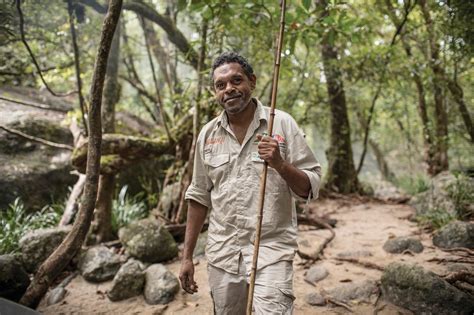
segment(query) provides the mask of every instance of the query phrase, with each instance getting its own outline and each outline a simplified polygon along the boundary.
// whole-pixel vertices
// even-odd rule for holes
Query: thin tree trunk
[[[36,308],[39,303],[51,284],[76,254],[83,243],[89,229],[92,218],[96,200],[100,166],[101,146],[101,109],[102,93],[106,70],[107,60],[114,32],[119,18],[122,5],[122,0],[111,0],[109,4],[108,11],[104,21],[90,93],[91,97],[91,104],[88,115],[90,131],[88,145],[88,151],[86,181],[83,202],[80,209],[71,231],[59,246],[47,260],[40,266],[38,271],[23,297],[21,298],[20,303],[29,307]]]
[[[76,82],[78,94],[78,99],[81,111],[81,116],[84,128],[85,134],[88,137],[88,128],[85,116],[86,108],[84,98],[82,92],[82,85],[80,65],[79,49],[77,43],[76,33],[74,21],[72,0],[67,0],[67,7],[69,16],[69,20],[71,36],[73,45],[74,59],[75,70],[76,78]]]
[[[431,125],[428,113],[426,99],[426,94],[422,79],[420,75],[421,69],[415,62],[412,67],[411,75],[416,86],[418,97],[418,111],[422,124],[424,151],[424,160],[428,167],[428,173],[432,174],[436,168],[436,164],[434,155],[436,148],[433,138],[432,132],[430,127]],[[399,25],[400,21],[393,11],[395,11],[390,0],[384,0],[387,8],[386,12],[394,24],[395,25]],[[407,40],[404,31],[401,34],[401,41],[406,54],[409,59],[413,59],[411,48]]]
[[[429,60],[429,64],[433,73],[433,81],[432,79],[434,93],[435,115],[436,128],[435,132],[436,138],[436,150],[434,154],[435,162],[431,170],[430,174],[435,175],[443,171],[448,170],[449,166],[448,159],[448,117],[444,100],[444,88],[443,84],[444,70],[441,65],[441,61],[439,57],[439,45],[436,40],[434,27],[429,10],[428,5],[425,0],[420,0],[419,3],[421,7],[427,30],[430,50]]]
[[[120,97],[120,86],[118,82],[118,78],[120,50],[120,27],[117,27],[113,39],[110,54],[108,59],[106,76],[104,85],[102,114],[103,130],[104,134],[110,134],[115,132],[115,106]],[[91,227],[92,243],[96,244],[109,241],[113,239],[112,227],[111,223],[112,217],[113,198],[115,190],[115,174],[108,174],[106,175],[100,175],[98,194],[94,216],[94,220]]]
[[[360,192],[361,188],[357,177],[357,173],[354,164],[351,143],[351,135],[345,95],[342,76],[338,65],[337,52],[336,47],[329,41],[329,32],[322,38],[322,57],[331,113],[331,124],[330,147],[328,151],[328,171],[326,187],[330,190],[345,194],[349,193]],[[320,1],[323,6],[322,19],[330,14],[329,13],[326,0]]]
[[[470,137],[471,143],[474,143],[474,126],[472,122],[470,113],[464,100],[462,87],[457,82],[456,78],[450,80],[448,78],[448,87],[454,99],[457,104],[467,131]]]

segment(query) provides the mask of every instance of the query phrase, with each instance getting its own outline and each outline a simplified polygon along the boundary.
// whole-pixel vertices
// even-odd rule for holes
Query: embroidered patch
[[[206,145],[223,144],[224,142],[224,137],[217,137],[213,138],[208,138],[205,143],[205,145]]]

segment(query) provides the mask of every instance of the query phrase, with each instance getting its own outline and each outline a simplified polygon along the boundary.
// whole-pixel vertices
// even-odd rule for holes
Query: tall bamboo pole
[[[250,282],[248,293],[247,308],[246,315],[252,315],[252,310],[253,298],[256,276],[261,233],[265,195],[268,165],[265,161],[260,181],[260,197],[255,236],[254,249]],[[277,48],[275,55],[274,71],[273,76],[271,98],[271,104],[270,115],[267,133],[270,137],[272,135],[275,112],[280,65],[281,53],[283,40],[285,21],[286,1],[282,0],[281,7],[280,28],[278,37]]]

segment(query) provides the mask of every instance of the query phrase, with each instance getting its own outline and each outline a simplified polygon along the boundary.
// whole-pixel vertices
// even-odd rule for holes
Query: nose
[[[226,94],[233,93],[235,90],[235,88],[233,84],[231,83],[233,82],[227,82],[225,88],[225,92]]]

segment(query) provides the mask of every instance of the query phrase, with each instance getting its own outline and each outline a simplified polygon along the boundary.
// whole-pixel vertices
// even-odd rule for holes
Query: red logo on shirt
[[[284,139],[281,135],[277,134],[275,134],[274,133],[273,138],[279,142],[280,143],[284,143],[285,141],[285,137]]]
[[[222,144],[224,143],[224,137],[216,137],[214,138],[208,138],[205,143],[205,145]]]

